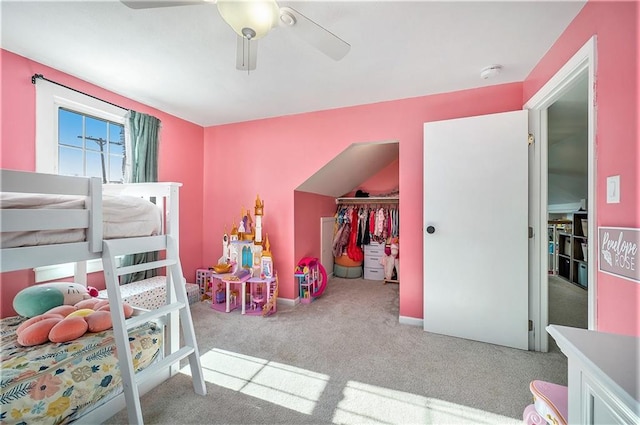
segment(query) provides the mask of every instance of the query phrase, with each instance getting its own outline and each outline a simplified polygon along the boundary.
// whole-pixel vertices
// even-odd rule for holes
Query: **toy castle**
[[[235,223],[228,238],[226,234],[223,237],[223,254],[218,263],[235,263],[240,268],[248,269],[254,277],[260,276],[262,272],[262,257],[271,257],[268,235],[263,240],[262,229],[262,220],[264,213],[264,200],[263,202],[257,194],[254,210],[255,218],[255,224],[251,217],[250,210],[242,208],[241,213],[241,217],[236,227]]]

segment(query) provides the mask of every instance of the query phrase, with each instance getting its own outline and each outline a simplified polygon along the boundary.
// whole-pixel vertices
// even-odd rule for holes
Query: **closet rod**
[[[350,205],[365,204],[399,204],[399,197],[346,197],[344,198],[336,198],[336,204]]]

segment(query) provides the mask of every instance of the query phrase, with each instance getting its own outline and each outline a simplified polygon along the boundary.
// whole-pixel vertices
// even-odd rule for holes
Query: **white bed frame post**
[[[167,256],[174,256],[179,259],[179,188],[181,184],[175,183],[171,183],[168,188],[169,192],[164,205],[166,226],[165,233],[173,238],[175,242],[175,253],[170,252],[170,248],[167,249]],[[167,342],[165,345],[165,355],[175,352],[179,349],[179,332],[167,332]],[[166,273],[166,291],[168,303],[175,303],[177,300],[173,280],[174,278],[167,268]],[[169,316],[169,329],[174,330],[179,329],[179,319],[178,314],[174,312]],[[178,373],[180,364],[174,363],[171,367],[170,371],[171,375]],[[182,286],[185,286],[187,280],[180,273]]]

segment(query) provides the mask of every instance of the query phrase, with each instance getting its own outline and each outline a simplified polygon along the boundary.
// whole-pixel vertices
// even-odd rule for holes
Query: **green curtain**
[[[126,131],[126,150],[125,183],[158,182],[158,153],[160,120],[152,116],[134,111],[129,111],[125,125]],[[149,252],[125,256],[122,263],[125,266],[158,260],[158,252]],[[152,277],[157,275],[157,270],[154,269],[121,276],[121,285]]]

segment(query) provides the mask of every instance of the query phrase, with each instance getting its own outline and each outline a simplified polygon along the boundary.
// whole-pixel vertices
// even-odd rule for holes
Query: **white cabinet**
[[[640,371],[638,356],[640,352],[640,338],[555,325],[549,325],[547,330],[568,359],[568,424],[623,424],[636,425],[640,423],[640,388],[637,381]]]
[[[386,244],[373,242],[368,245],[364,245],[364,261],[363,265],[364,269],[364,279],[371,280],[384,280],[384,268],[381,261],[385,254],[384,250]]]

